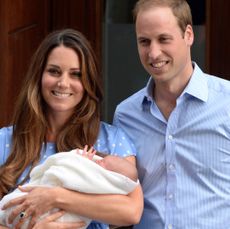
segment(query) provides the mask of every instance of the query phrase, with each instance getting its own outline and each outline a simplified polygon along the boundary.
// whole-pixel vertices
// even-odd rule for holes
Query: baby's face
[[[112,171],[117,172],[118,168],[119,161],[122,160],[122,159],[116,156],[113,155],[109,155],[105,157],[101,160],[97,161],[98,164],[102,167],[108,170]]]
[[[106,169],[106,164],[104,159],[100,159],[102,160],[97,160],[96,163],[102,167]]]

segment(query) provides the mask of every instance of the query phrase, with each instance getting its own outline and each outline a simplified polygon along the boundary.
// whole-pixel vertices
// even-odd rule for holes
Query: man
[[[134,226],[135,229],[223,229],[230,228],[230,91],[230,82],[207,74],[203,73],[196,63],[192,62],[190,49],[193,43],[194,38],[190,8],[185,0],[138,0],[134,10],[138,51],[141,62],[146,71],[151,75],[147,86],[118,105],[114,118],[114,123],[123,128],[136,145],[137,149],[137,163],[140,181],[142,185],[144,194],[144,210],[141,221],[138,225]]]

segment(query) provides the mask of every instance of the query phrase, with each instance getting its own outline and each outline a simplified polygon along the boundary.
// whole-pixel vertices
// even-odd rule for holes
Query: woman
[[[0,175],[0,192],[1,198],[19,185],[27,182],[29,173],[35,165],[42,162],[49,156],[57,152],[66,151],[76,148],[82,148],[86,145],[94,146],[96,150],[125,157],[135,164],[134,149],[128,139],[122,131],[112,126],[100,121],[100,107],[102,99],[101,84],[96,59],[89,43],[82,34],[74,30],[66,29],[67,30],[56,31],[47,36],[38,48],[34,55],[23,86],[16,105],[13,120],[13,126],[0,129]],[[141,215],[143,204],[141,189],[139,185],[132,193],[126,196],[118,195],[89,195],[72,191],[62,188],[43,188],[39,187],[22,189],[30,194],[11,201],[6,207],[17,206],[8,220],[12,221],[22,212],[23,220],[31,216],[31,226],[35,224],[34,228],[57,228],[57,224],[63,228],[72,228],[72,224],[53,223],[63,212],[59,212],[36,224],[36,220],[44,213],[52,209],[57,208],[111,224],[120,225],[127,225],[137,223]],[[98,223],[93,223],[87,228],[106,228],[106,226]],[[81,223],[75,223],[74,228],[81,228]]]

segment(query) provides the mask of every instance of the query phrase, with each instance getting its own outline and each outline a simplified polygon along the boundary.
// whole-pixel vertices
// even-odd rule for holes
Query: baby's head
[[[96,162],[97,164],[106,169],[123,175],[135,181],[137,181],[138,178],[137,171],[136,167],[131,163],[125,159],[117,156],[112,155],[108,155],[103,158],[104,159],[98,160]]]

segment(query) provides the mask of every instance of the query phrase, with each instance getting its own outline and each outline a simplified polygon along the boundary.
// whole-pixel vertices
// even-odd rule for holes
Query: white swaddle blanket
[[[76,149],[71,151],[58,153],[47,158],[45,162],[37,166],[31,171],[30,178],[30,182],[25,185],[34,186],[49,186],[47,187],[60,186],[72,190],[85,193],[108,194],[127,194],[132,191],[139,183],[134,181],[123,175],[105,169],[96,163],[76,153]],[[77,215],[75,214],[67,213],[58,219],[58,221],[65,222],[85,221],[87,225],[81,229],[88,227],[91,220]],[[16,218],[12,224],[8,224],[8,218],[13,208],[11,208],[4,210],[0,210],[0,224],[13,228],[18,219]],[[11,199],[27,194],[17,189],[3,198],[0,203],[0,208]],[[98,160],[103,159],[95,154],[93,160]],[[28,220],[23,225],[22,229],[26,229],[28,225]],[[49,214],[48,212],[43,217]]]

